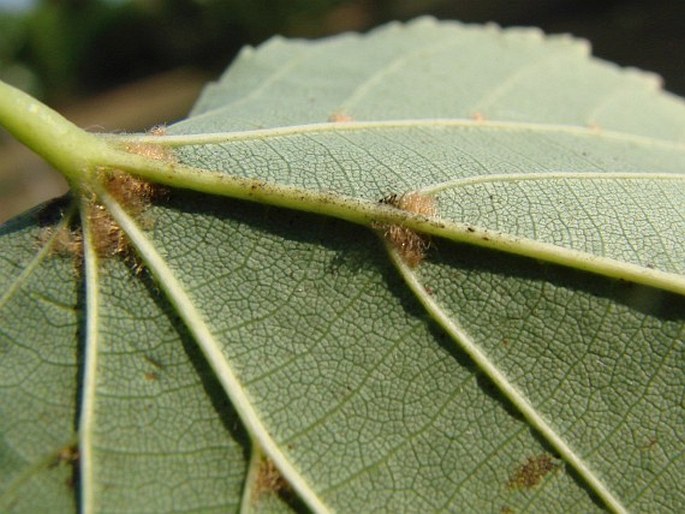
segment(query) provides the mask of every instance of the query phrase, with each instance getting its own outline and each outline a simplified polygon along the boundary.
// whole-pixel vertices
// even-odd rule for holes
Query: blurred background
[[[666,90],[685,96],[685,1],[681,0],[0,0],[0,78],[41,99],[82,127],[95,131],[141,131],[161,123],[171,123],[185,116],[205,82],[219,76],[244,44],[256,45],[274,35],[314,38],[346,31],[363,31],[393,19],[404,20],[425,14],[472,23],[494,22],[502,26],[538,26],[548,33],[568,33],[590,40],[595,56],[624,65],[656,72],[663,77]],[[67,190],[63,177],[0,130],[0,222]]]

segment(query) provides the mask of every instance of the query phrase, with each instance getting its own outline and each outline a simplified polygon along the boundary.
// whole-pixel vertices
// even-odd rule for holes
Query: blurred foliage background
[[[652,71],[664,77],[666,89],[685,96],[685,1],[661,0],[0,0],[0,78],[40,98],[80,125],[94,131],[138,131],[184,117],[205,82],[219,75],[243,45],[256,45],[277,33],[290,37],[320,37],[349,30],[362,31],[393,19],[405,20],[424,14],[474,23],[494,22],[504,26],[537,26],[549,33],[570,33],[592,41],[594,55],[625,65]],[[38,203],[64,192],[67,188],[61,176],[4,133],[0,131],[0,222]]]

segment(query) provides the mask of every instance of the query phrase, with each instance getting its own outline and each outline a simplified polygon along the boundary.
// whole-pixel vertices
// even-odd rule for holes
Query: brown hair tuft
[[[383,235],[399,253],[405,263],[412,267],[418,266],[423,260],[430,245],[428,238],[400,225],[390,225],[384,227]],[[437,211],[434,197],[417,193],[409,193],[404,195],[393,194],[385,197],[379,202],[413,213],[428,217],[436,215]]]

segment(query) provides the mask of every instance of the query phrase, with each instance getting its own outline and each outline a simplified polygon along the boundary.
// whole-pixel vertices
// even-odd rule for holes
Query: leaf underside
[[[129,258],[95,258],[86,241],[85,264],[59,250],[58,227],[72,211],[62,202],[32,211],[1,228],[0,271],[0,507],[13,512],[128,511],[132,512],[337,510],[343,512],[506,511],[591,512],[610,506],[596,484],[603,484],[620,507],[635,511],[674,510],[685,504],[683,468],[685,297],[674,293],[548,262],[434,238],[421,265],[411,269],[391,254],[376,230],[331,218],[174,189],[135,219],[129,234],[148,268],[140,271]],[[685,112],[683,102],[659,90],[654,78],[588,58],[587,45],[566,37],[545,38],[536,31],[472,27],[423,19],[404,25],[388,25],[365,36],[344,35],[317,42],[273,40],[255,50],[245,50],[220,81],[207,87],[188,119],[169,128],[178,160],[195,167],[374,202],[388,195],[419,191],[435,197],[440,218],[614,261],[679,276],[685,274]],[[262,452],[275,460],[291,487],[276,488],[252,456]],[[504,392],[471,354],[475,347],[511,388]],[[528,404],[552,432],[541,432],[519,408],[518,401]],[[578,469],[559,448],[560,443],[588,468]]]

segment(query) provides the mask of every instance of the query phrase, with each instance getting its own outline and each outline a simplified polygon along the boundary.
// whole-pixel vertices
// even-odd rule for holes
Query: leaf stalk
[[[87,179],[95,163],[112,150],[110,146],[96,136],[83,130],[46,105],[20,90],[0,80],[0,125],[4,126],[12,135],[42,157],[65,176],[73,184],[82,182]]]

